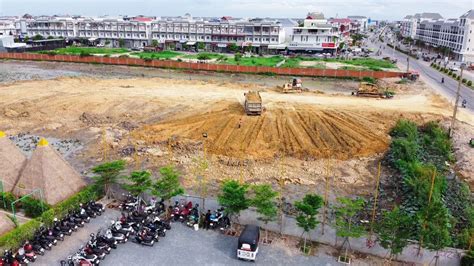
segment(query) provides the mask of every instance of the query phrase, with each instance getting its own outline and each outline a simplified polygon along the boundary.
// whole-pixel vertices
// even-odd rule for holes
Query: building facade
[[[413,16],[408,16],[402,21],[400,31],[403,37],[407,37],[424,42],[424,43],[433,47],[441,47],[448,48],[453,54],[455,60],[470,62],[474,62],[474,37],[473,33],[474,27],[474,10],[470,10],[464,14],[459,18],[453,19],[443,19],[438,13],[428,13],[416,14]]]
[[[14,20],[10,18],[0,18],[0,36],[15,35],[17,35],[14,33],[16,33]]]

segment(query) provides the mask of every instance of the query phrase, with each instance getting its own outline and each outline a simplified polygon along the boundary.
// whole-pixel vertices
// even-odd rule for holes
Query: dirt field
[[[105,159],[123,158],[130,163],[131,168],[149,167],[153,169],[171,162],[177,165],[184,173],[183,182],[190,191],[199,191],[201,182],[195,176],[204,175],[209,183],[211,193],[217,189],[218,181],[229,177],[240,178],[250,183],[273,182],[282,175],[290,179],[288,192],[293,198],[308,191],[323,192],[326,173],[329,165],[333,177],[331,198],[346,193],[363,195],[372,191],[377,162],[386,150],[390,140],[387,132],[399,118],[405,117],[424,122],[434,119],[442,120],[451,113],[449,105],[439,97],[433,95],[420,84],[414,86],[396,85],[389,81],[398,95],[392,99],[358,98],[349,94],[357,84],[353,82],[336,81],[317,87],[318,81],[304,83],[309,87],[309,92],[288,95],[278,92],[272,82],[260,83],[233,82],[224,78],[211,80],[183,77],[179,79],[130,77],[125,79],[88,77],[80,76],[14,82],[0,86],[0,129],[10,134],[25,132],[58,138],[78,138],[84,146],[71,160],[82,172]],[[243,107],[244,93],[250,89],[261,91],[265,111],[262,116],[250,117],[245,115]],[[463,132],[473,132],[474,118],[461,110],[458,118],[465,122],[462,128]],[[205,156],[209,162],[207,169],[199,169],[199,159]],[[463,167],[472,166],[472,162],[464,160]]]

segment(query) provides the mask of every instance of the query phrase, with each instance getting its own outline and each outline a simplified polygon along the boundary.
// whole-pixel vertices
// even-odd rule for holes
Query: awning
[[[89,38],[88,41],[93,42],[97,40],[97,38]]]
[[[223,43],[218,43],[217,46],[221,48],[226,48],[227,46],[227,44]]]
[[[181,40],[178,42],[182,43],[186,43],[188,41],[186,40]]]
[[[185,44],[187,45],[194,45],[197,43],[195,42],[190,41]]]
[[[287,48],[287,44],[276,44],[274,45],[268,45],[268,48],[271,49],[285,49]]]

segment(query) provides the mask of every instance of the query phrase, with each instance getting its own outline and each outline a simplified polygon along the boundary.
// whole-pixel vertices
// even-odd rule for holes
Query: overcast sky
[[[153,0],[0,0],[0,15],[21,15],[27,13],[34,15],[75,14],[88,16],[109,15],[132,15],[175,16],[189,13],[194,16],[220,16],[227,15],[237,17],[304,17],[308,11],[319,11],[324,13],[326,17],[345,17],[349,15],[364,15],[376,19],[398,20],[409,14],[425,12],[436,12],[447,18],[458,17],[467,11],[473,8],[474,0],[359,0],[222,0],[175,0],[171,1]]]

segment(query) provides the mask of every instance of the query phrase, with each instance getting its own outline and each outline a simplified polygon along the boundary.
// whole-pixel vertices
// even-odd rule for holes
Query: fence
[[[367,77],[380,78],[401,77],[404,73],[389,71],[373,71],[330,69],[300,68],[285,68],[257,66],[245,66],[218,64],[197,63],[189,62],[182,62],[170,60],[148,60],[133,58],[126,58],[90,56],[60,55],[37,54],[27,53],[0,53],[0,59],[30,60],[39,61],[56,61],[63,62],[86,63],[114,65],[123,65],[161,68],[182,69],[204,71],[230,72],[235,73],[254,73],[282,75],[301,76],[326,77],[345,78],[360,78]]]

